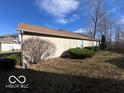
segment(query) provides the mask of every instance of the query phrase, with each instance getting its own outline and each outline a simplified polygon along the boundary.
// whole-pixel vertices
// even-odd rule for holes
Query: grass
[[[33,65],[29,66],[29,68],[25,70],[21,69],[15,69],[10,71],[2,72],[0,74],[0,92],[7,93],[28,93],[26,92],[33,93],[124,93],[124,59],[123,54],[120,54],[108,51],[100,51],[95,53],[94,57],[85,59],[84,60],[80,59],[54,58],[56,59],[46,60],[36,65]],[[5,84],[9,83],[7,82],[8,78],[10,75],[14,75],[18,77],[21,74],[27,77],[27,82],[25,82],[29,84],[29,89],[5,89]]]
[[[20,51],[0,51],[0,54],[5,54],[16,53]]]
[[[8,58],[16,60],[16,64],[20,65],[21,63],[21,52],[19,51],[9,51],[1,52],[0,50],[0,58]]]
[[[72,75],[86,76],[90,77],[94,77],[98,78],[96,77],[107,78],[111,78],[115,79],[117,76],[119,74],[124,71],[123,68],[118,67],[118,65],[112,64],[115,60],[115,59],[119,59],[118,62],[115,63],[120,64],[124,63],[124,59],[121,57],[124,57],[120,54],[110,52],[106,52],[102,51],[100,52],[96,52],[95,56],[92,58],[88,58],[84,60],[80,59],[71,59],[57,58],[52,60],[48,60],[41,63],[37,65],[33,66],[33,69],[37,71],[42,71],[54,73],[58,73]],[[110,61],[113,60],[112,62]]]

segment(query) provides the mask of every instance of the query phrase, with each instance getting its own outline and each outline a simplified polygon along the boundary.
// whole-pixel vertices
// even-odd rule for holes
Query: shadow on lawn
[[[107,60],[106,62],[117,66],[124,69],[124,57],[119,57],[121,58],[110,59],[112,60]]]
[[[111,79],[103,79],[91,78],[83,76],[75,76],[62,74],[52,73],[44,72],[34,71],[29,69],[25,70],[20,69],[16,69],[14,70],[3,72],[0,73],[0,93],[124,93],[124,81]],[[5,85],[8,84],[9,84],[8,79],[8,77],[11,75],[15,75],[17,77],[21,75],[27,76],[26,77],[27,79],[26,84],[29,84],[29,88],[27,89],[13,89],[5,88]]]

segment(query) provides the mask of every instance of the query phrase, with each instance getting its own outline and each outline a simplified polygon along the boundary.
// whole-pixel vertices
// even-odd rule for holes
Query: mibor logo
[[[29,88],[27,83],[26,82],[26,77],[22,75],[18,76],[19,77],[12,75],[11,76],[10,75],[8,79],[9,83],[10,84],[6,84],[5,87],[8,88]]]
[[[11,75],[8,79],[11,84],[15,84],[17,82],[21,84],[22,84],[26,82],[26,77],[22,75],[21,75],[18,77],[17,77],[13,75]]]

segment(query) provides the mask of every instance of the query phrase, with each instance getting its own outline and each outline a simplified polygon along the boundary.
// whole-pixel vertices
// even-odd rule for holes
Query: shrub
[[[89,47],[91,46],[87,47],[83,47],[86,49],[93,50],[93,51],[97,51],[98,49],[98,47],[96,46]]]
[[[70,58],[79,59],[85,58],[88,57],[92,57],[94,55],[94,51],[82,48],[72,48],[68,50],[70,57]]]
[[[14,54],[16,55],[12,55],[5,58],[9,58],[15,60],[16,60],[16,64],[19,65],[21,65],[21,54]]]
[[[102,35],[101,44],[100,45],[100,49],[105,50],[106,50],[107,46],[105,35]]]
[[[98,51],[99,49],[98,45],[97,47],[96,45],[94,48],[94,51]]]
[[[95,47],[93,47],[87,46],[89,47],[84,47],[85,49],[94,50],[93,48]]]
[[[8,70],[11,69],[15,68],[16,62],[16,60],[9,58],[3,58],[1,59],[0,60],[0,69]]]
[[[30,38],[26,40],[25,40],[23,44],[23,56],[25,61],[31,64],[35,64],[39,62],[41,62],[41,60],[43,60],[54,55],[56,50],[56,46],[54,45],[55,44],[49,41],[40,39],[41,38]]]

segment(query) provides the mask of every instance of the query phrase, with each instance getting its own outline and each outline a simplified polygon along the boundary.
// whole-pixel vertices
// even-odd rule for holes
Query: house
[[[58,57],[62,55],[62,53],[71,48],[82,47],[93,46],[97,46],[99,44],[96,39],[88,37],[89,36],[85,36],[71,32],[69,32],[61,30],[48,29],[48,28],[37,26],[24,23],[20,23],[17,27],[16,29],[20,31],[21,34],[20,39],[23,44],[24,40],[26,40],[33,37],[33,38],[37,37],[45,40],[48,40],[54,43],[57,49],[54,57]]]
[[[1,37],[0,38],[0,51],[12,51],[21,49],[21,45],[19,43],[17,38],[12,36],[3,36]]]

